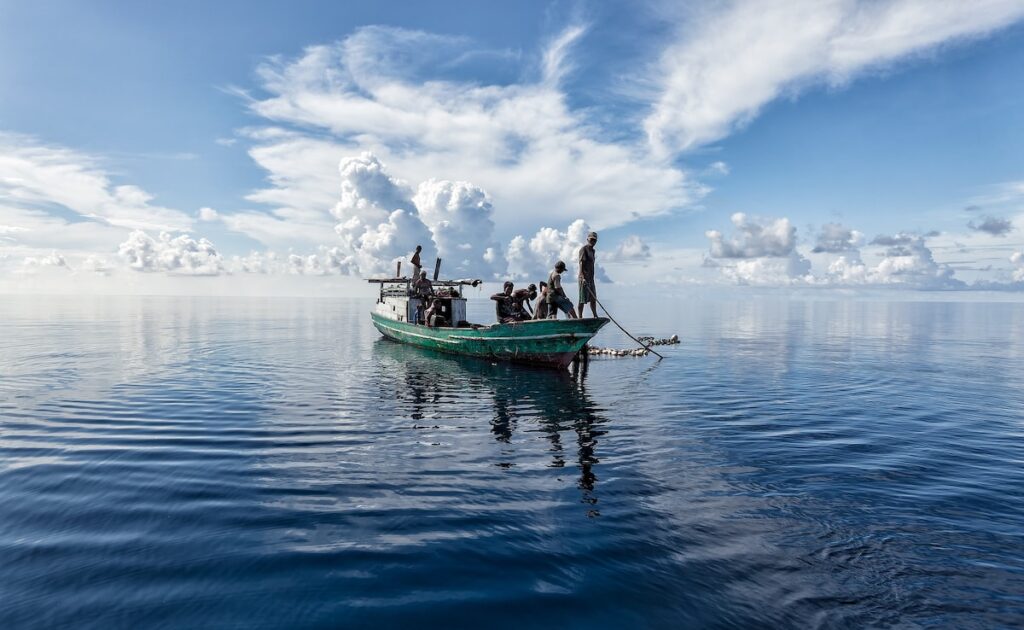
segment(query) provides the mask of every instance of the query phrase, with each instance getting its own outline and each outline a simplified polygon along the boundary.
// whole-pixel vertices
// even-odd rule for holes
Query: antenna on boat
[[[434,273],[433,278],[434,282],[438,280],[442,260],[439,256],[436,260]]]

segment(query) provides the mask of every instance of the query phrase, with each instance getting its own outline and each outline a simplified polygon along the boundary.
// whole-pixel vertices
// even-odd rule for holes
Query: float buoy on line
[[[605,315],[624,333],[634,341],[641,346],[642,354],[631,355],[634,356],[644,356],[649,353],[654,354],[660,360],[664,358],[661,354],[651,349],[651,345],[661,345],[659,344],[646,344],[635,337],[624,328],[607,310],[597,297],[595,291],[581,279],[580,280],[586,288],[588,293],[593,301],[600,306]],[[678,344],[678,335],[673,335],[676,340]]]
[[[620,349],[591,346],[585,346],[584,351],[590,355],[594,355],[620,357],[640,357],[645,356],[650,353],[649,347],[656,345],[674,345],[680,343],[678,335],[673,335],[669,338],[657,339],[653,337],[643,336],[637,338],[640,342],[645,344],[645,347],[630,349]]]

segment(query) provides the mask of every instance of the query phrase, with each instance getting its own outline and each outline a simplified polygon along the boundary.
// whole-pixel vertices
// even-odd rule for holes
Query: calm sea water
[[[383,341],[369,323],[370,300],[78,299],[0,298],[0,627],[335,627],[339,626],[634,627],[1010,627],[1024,624],[1024,305],[773,300],[667,301],[653,305],[607,304],[640,333],[680,335],[684,344],[665,349],[666,359],[597,359],[583,371],[559,373],[439,355]],[[608,330],[599,342],[626,347],[624,337]]]

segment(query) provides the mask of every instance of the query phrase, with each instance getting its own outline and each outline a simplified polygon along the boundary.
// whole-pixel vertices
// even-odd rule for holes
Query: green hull
[[[480,357],[494,360],[511,361],[564,368],[569,365],[579,351],[609,320],[605,318],[594,318],[555,320],[537,320],[508,324],[498,324],[477,328],[435,328],[387,319],[375,313],[371,313],[374,326],[387,338],[420,347],[449,353]]]

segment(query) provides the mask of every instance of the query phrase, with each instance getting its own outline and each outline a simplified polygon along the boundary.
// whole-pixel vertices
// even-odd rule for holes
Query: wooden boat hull
[[[455,354],[474,356],[494,360],[509,361],[562,368],[568,366],[579,351],[609,320],[605,318],[592,318],[557,320],[535,320],[506,324],[497,324],[476,328],[435,328],[398,321],[371,313],[374,326],[387,338],[419,347]]]

